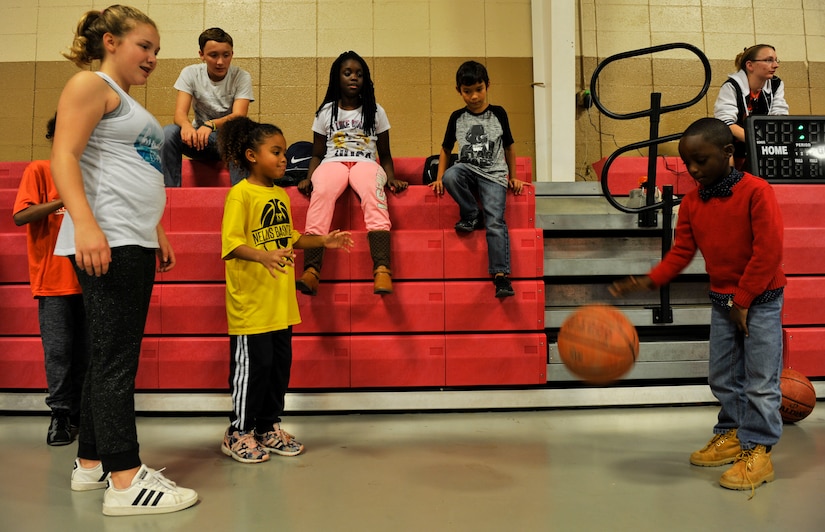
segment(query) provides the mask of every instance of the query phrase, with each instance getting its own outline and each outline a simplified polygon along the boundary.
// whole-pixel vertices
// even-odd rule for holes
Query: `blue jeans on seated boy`
[[[186,145],[181,138],[181,128],[173,123],[164,127],[164,142],[161,148],[161,159],[164,177],[164,183],[166,187],[180,187],[182,183],[182,156],[184,155],[194,160],[200,161],[217,162],[222,160],[217,148],[217,132],[212,132],[209,137],[207,145],[204,149],[198,150]],[[232,185],[247,177],[248,173],[243,169],[233,164],[229,164],[230,181]]]
[[[510,249],[508,228],[504,219],[506,201],[507,187],[483,177],[474,170],[472,165],[459,162],[447,169],[443,177],[443,186],[459,206],[461,221],[473,221],[480,218],[479,201],[484,215],[484,221],[488,251],[488,270],[491,275],[499,273],[510,274]],[[475,192],[479,197],[476,201]]]
[[[751,449],[758,445],[773,446],[779,441],[783,427],[779,410],[781,399],[779,384],[782,367],[782,328],[781,315],[783,298],[781,294],[776,300],[754,305],[749,308],[747,317],[749,336],[745,337],[730,318],[729,310],[716,304],[712,305],[709,358],[709,383],[714,396],[720,401],[721,407],[714,433],[723,433],[732,428],[737,428],[737,437],[740,441],[742,450]]]

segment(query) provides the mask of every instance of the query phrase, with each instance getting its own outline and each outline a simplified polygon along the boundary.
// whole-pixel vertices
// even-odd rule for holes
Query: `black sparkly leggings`
[[[135,418],[134,390],[142,340],[154,282],[156,258],[155,250],[134,246],[111,248],[112,261],[106,274],[99,277],[92,276],[74,266],[82,289],[88,325],[89,364],[82,392],[80,425],[78,439],[78,457],[91,460],[101,460],[105,471],[121,471],[141,466]],[[70,257],[74,265],[76,257]]]

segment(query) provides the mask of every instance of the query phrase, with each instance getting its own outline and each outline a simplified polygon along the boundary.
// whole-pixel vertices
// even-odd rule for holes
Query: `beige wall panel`
[[[532,57],[532,35],[530,27],[523,24],[523,20],[530,20],[531,11],[530,2],[486,2],[485,17],[485,29],[484,40],[488,53],[495,51],[495,55],[510,57]]]
[[[804,14],[801,7],[791,8],[788,6],[793,2],[777,2],[770,7],[758,8],[754,8],[754,26],[756,34],[797,35],[803,32],[803,22]],[[789,55],[788,59],[802,59],[797,57],[791,58]]]
[[[158,56],[158,61],[159,65],[165,62],[177,60],[184,58],[188,59],[190,63],[194,60],[198,58],[199,45],[198,44],[198,36],[204,28],[196,30],[166,30],[161,26],[160,34],[161,40],[161,49]]]
[[[290,86],[312,86],[311,97],[315,100],[315,87],[319,81],[318,62],[315,57],[301,58],[261,58],[260,66],[261,70],[260,85],[275,86],[283,85]]]
[[[165,87],[174,88],[174,83],[176,82],[181,71],[185,67],[200,62],[196,55],[190,58],[180,59],[160,59],[156,68],[148,80],[147,85],[151,87]],[[197,43],[194,48],[197,49]]]
[[[732,32],[747,33],[749,29],[751,34],[754,22],[754,12],[748,1],[748,6],[737,7],[733,5],[703,5],[701,10],[703,30],[705,34],[724,34]],[[735,27],[732,27],[732,21],[736,21]],[[745,44],[739,46],[740,51]]]

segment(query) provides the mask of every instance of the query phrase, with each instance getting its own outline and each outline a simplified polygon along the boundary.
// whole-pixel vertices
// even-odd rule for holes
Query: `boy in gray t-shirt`
[[[211,161],[221,161],[217,148],[217,130],[228,120],[247,115],[250,102],[254,101],[251,77],[249,73],[231,64],[233,56],[233,41],[230,35],[219,28],[211,28],[203,31],[199,37],[199,55],[203,62],[185,67],[181,72],[174,86],[178,90],[173,123],[164,128],[165,139],[161,152],[165,186],[170,187],[181,187],[181,159],[183,154],[194,160]],[[230,179],[233,185],[246,176],[238,166],[229,165]],[[194,112],[194,121],[189,121],[190,107]]]
[[[454,225],[458,233],[468,233],[486,226],[486,238],[488,250],[488,270],[492,277],[497,299],[515,295],[510,278],[510,250],[508,229],[504,218],[506,198],[508,188],[518,195],[527,183],[517,180],[516,174],[514,142],[505,109],[487,102],[489,79],[486,67],[474,61],[467,61],[460,66],[456,75],[456,88],[466,105],[451,115],[442,144],[436,181],[430,184],[436,194],[442,195],[445,189],[459,206],[461,219]],[[452,149],[458,144],[458,161],[453,166],[449,166]]]

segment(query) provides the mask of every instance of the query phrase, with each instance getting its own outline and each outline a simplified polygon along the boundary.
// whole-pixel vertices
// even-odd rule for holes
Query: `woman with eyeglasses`
[[[714,107],[714,116],[728,125],[734,136],[734,166],[740,170],[748,170],[745,166],[747,156],[744,127],[746,118],[751,115],[789,115],[789,108],[784,95],[785,91],[784,84],[775,74],[780,64],[774,47],[766,44],[758,44],[745,49],[735,57],[735,65],[738,71],[730,75],[721,88]]]

